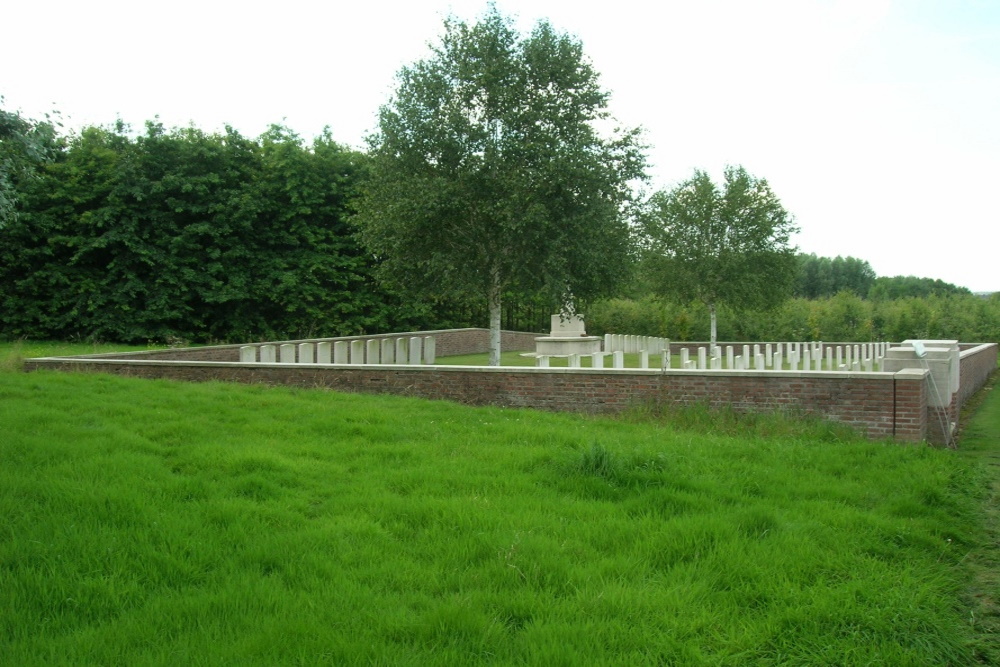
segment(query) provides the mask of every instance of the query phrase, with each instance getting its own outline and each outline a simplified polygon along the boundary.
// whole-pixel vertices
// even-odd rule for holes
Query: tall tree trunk
[[[502,288],[499,269],[495,267],[491,271],[491,282],[488,297],[489,321],[489,366],[500,366],[501,342],[501,315],[502,311],[501,304]]]
[[[710,348],[709,346],[710,356],[715,357],[716,355],[717,327],[717,317],[715,303],[708,304],[710,315]]]

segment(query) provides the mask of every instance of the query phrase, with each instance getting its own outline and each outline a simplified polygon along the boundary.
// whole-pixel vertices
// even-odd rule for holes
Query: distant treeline
[[[718,340],[859,341],[898,341],[911,338],[930,339],[956,339],[966,342],[1000,342],[1000,292],[986,298],[966,293],[948,293],[888,299],[864,299],[845,289],[836,295],[813,299],[795,297],[766,312],[720,309],[718,324]],[[679,304],[649,296],[640,298],[607,300],[592,305],[586,317],[588,334],[625,333],[666,337],[675,340],[706,340],[709,329],[708,314],[702,304]]]
[[[876,300],[895,299],[915,297],[944,296],[952,294],[972,294],[969,290],[940,280],[910,276],[878,277],[868,262],[854,257],[819,257],[814,254],[799,255],[800,265],[798,278],[794,293],[798,297],[813,299],[834,296],[841,292],[847,291],[861,297]]]
[[[360,247],[351,219],[353,201],[365,184],[367,154],[340,146],[326,133],[309,143],[277,124],[255,140],[230,129],[213,135],[192,127],[169,129],[150,121],[139,134],[122,124],[88,128],[68,137],[47,134],[49,162],[39,162],[32,178],[13,174],[18,212],[0,223],[0,337],[133,342],[161,341],[246,341],[486,325],[486,303],[456,302],[440,294],[400,295],[373,280],[378,260]],[[956,337],[965,340],[1000,340],[1000,302],[973,297],[964,289],[936,280],[912,277],[879,278],[863,259],[802,255],[795,297],[770,313],[720,312],[719,337],[730,339],[894,340],[911,337]],[[584,305],[589,331],[664,335],[677,340],[704,338],[708,330],[706,309],[655,299],[642,287],[633,287],[629,298]],[[508,294],[502,326],[513,330],[545,331],[557,306],[536,295]],[[636,285],[643,285],[641,264]]]

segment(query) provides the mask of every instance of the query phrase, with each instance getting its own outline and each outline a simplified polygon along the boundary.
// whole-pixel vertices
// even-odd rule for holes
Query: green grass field
[[[965,665],[989,655],[990,625],[971,617],[970,597],[991,595],[989,529],[983,508],[990,481],[987,458],[925,447],[870,443],[808,422],[782,429],[728,428],[716,433],[702,414],[692,427],[638,414],[615,420],[517,410],[470,408],[442,402],[241,385],[187,384],[96,375],[17,372],[19,356],[74,353],[71,349],[27,343],[0,347],[0,664],[89,664],[390,664]],[[976,451],[995,452],[1000,402],[990,395],[980,412],[993,421],[976,422]]]

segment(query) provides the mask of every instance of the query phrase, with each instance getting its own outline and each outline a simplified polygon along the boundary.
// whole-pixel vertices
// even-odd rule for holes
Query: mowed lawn
[[[853,440],[830,428],[738,429],[687,428],[641,417],[615,420],[517,410],[471,408],[441,402],[240,385],[182,383],[48,372],[20,373],[11,357],[63,351],[27,344],[0,348],[0,663],[13,665],[86,664],[388,664],[966,665],[983,655],[981,633],[967,603],[972,578],[965,559],[985,546],[983,500],[988,484],[985,460],[936,449]]]

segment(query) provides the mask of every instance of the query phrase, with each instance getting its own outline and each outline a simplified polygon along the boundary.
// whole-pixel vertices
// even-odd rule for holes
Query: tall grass
[[[972,575],[972,580],[966,592],[965,601],[968,607],[968,620],[975,633],[975,654],[983,664],[1000,664],[1000,397],[996,389],[1000,374],[994,374],[969,410],[972,414],[963,414],[964,429],[961,435],[959,454],[973,470],[984,468],[991,471],[982,490],[980,506],[980,518],[985,530],[982,540],[972,549],[963,563]]]
[[[961,562],[982,539],[977,501],[983,470],[948,451],[859,441],[821,442],[805,432],[780,436],[702,432],[656,423],[458,406],[442,402],[241,385],[194,385],[93,375],[0,372],[0,654],[6,664],[848,664],[966,664],[975,658],[975,633],[959,600],[967,582]]]

